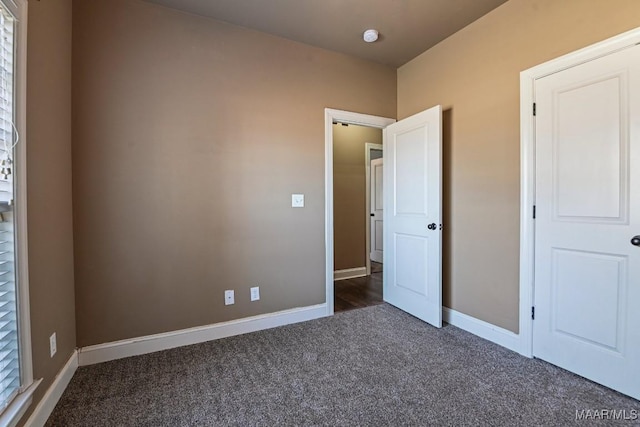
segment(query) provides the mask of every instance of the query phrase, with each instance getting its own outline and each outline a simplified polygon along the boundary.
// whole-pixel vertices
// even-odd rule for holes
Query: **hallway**
[[[372,274],[369,276],[365,276],[351,279],[347,279],[334,282],[334,313],[381,304],[383,301],[383,293],[382,264],[374,262],[372,262],[371,269]]]

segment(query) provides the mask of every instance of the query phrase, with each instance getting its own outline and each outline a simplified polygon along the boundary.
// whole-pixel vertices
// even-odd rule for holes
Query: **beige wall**
[[[354,125],[344,126],[336,123],[333,127],[334,193],[334,265],[335,270],[364,267],[366,263],[366,216],[368,211],[365,198],[366,186],[365,143],[382,144],[382,129]]]
[[[83,346],[223,321],[324,302],[324,107],[329,107],[391,117],[396,114],[396,70],[383,66],[135,0],[74,1],[74,81],[73,173],[75,260],[78,345]],[[305,209],[291,209],[291,193],[305,193]],[[224,307],[223,290],[236,290],[236,305]],[[249,287],[260,285],[262,301],[249,303]]]
[[[633,28],[640,25],[640,0],[511,0],[505,4],[400,68],[398,72],[398,119],[403,118],[436,104],[442,104],[445,111],[445,213],[446,217],[445,286],[445,305],[459,311],[513,331],[518,331],[519,181],[519,73],[523,70]]]
[[[37,391],[31,411],[51,384],[56,375],[69,358],[76,346],[73,259],[71,175],[71,52],[72,0],[48,0],[43,2],[29,1],[28,31],[27,156],[28,236],[31,327],[34,371],[34,377],[45,379]],[[57,354],[51,359],[49,353],[49,337],[53,332],[57,332]]]

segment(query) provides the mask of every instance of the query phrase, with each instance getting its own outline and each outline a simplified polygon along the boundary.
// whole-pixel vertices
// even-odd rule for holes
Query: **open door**
[[[371,261],[383,263],[383,158],[375,159],[370,162],[370,215],[370,252],[369,256]]]
[[[441,106],[437,106],[390,125],[384,131],[384,151],[385,155],[384,180],[384,223],[383,254],[385,267],[383,272],[384,300],[389,303],[437,327],[442,327],[442,134],[441,130],[442,116]]]

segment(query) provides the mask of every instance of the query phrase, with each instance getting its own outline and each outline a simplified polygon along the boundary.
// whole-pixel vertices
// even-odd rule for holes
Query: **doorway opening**
[[[345,304],[336,305],[336,275],[341,276],[339,287],[348,288],[351,284],[350,295],[342,299],[354,300],[353,293],[367,294],[379,301],[383,301],[382,272],[377,273],[377,265],[373,263],[373,274],[379,275],[379,282],[373,283],[377,276],[371,277],[370,250],[366,246],[371,237],[366,235],[370,232],[370,209],[366,204],[371,195],[366,192],[367,177],[365,161],[367,157],[365,143],[378,145],[382,144],[382,130],[396,121],[393,119],[338,110],[325,109],[325,203],[326,293],[327,315],[332,315],[336,306],[337,311],[344,310]],[[340,205],[336,216],[334,216],[335,203],[334,190],[337,186],[352,186],[354,182],[347,179],[342,185],[339,178],[334,186],[334,127],[343,133],[357,133],[356,130],[372,135],[363,139],[356,157],[360,157],[360,162],[352,167],[345,165],[338,174],[348,175],[358,169],[362,171],[360,185],[356,181],[355,186],[360,188],[359,203],[347,197],[344,206]],[[337,224],[339,236],[342,228],[349,227],[349,220],[342,217],[336,220],[342,211],[359,210],[358,217],[353,216],[353,221],[362,225],[359,229],[359,249],[349,249],[349,245],[343,248],[338,237],[338,249],[335,245],[336,235],[335,231]],[[366,291],[366,284],[358,283],[368,279],[372,288],[379,287],[379,291]],[[355,257],[349,261],[343,261],[352,255]],[[354,210],[353,205],[359,208]],[[377,138],[373,136],[378,133]]]
[[[334,311],[337,312],[377,305],[383,302],[383,279],[382,275],[383,257],[382,239],[383,227],[383,191],[382,187],[383,169],[383,131],[379,128],[339,122],[336,120],[332,122],[333,146],[334,265]]]
[[[330,109],[325,109],[325,197],[326,299],[327,315],[334,315],[334,277],[335,273],[334,246],[334,151],[333,131],[334,123],[365,126],[384,130],[383,142],[386,165],[383,173],[384,187],[384,266],[383,301],[388,303],[438,328],[442,325],[442,107],[437,105],[397,122],[390,119]]]

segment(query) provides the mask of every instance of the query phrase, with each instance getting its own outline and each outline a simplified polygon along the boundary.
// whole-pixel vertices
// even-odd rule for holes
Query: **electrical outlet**
[[[304,206],[304,194],[292,194],[292,207],[297,208],[303,208]]]
[[[234,298],[234,290],[225,290],[225,305],[232,305],[235,303]]]
[[[259,287],[253,287],[249,290],[251,291],[251,301],[256,301],[260,300],[260,292]]]
[[[57,351],[57,339],[55,331],[50,337],[50,357],[53,358]]]

